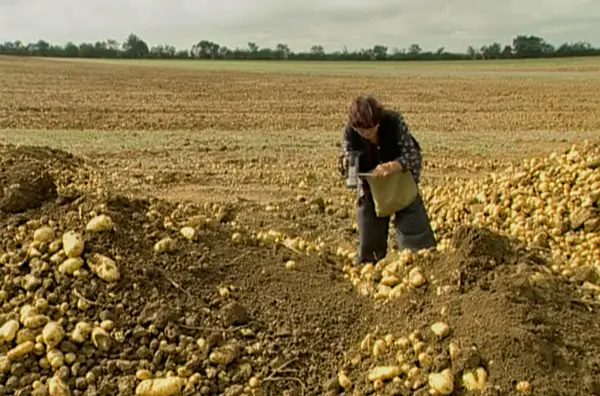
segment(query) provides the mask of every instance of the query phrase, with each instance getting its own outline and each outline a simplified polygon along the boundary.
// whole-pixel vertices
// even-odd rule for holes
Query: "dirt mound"
[[[301,255],[283,247],[264,248],[249,240],[232,241],[230,226],[218,223],[199,225],[195,208],[167,204],[158,201],[134,200],[118,196],[104,202],[85,196],[72,203],[46,203],[42,208],[4,219],[0,224],[4,251],[2,324],[14,319],[21,323],[19,333],[1,347],[4,354],[22,344],[29,333],[36,348],[0,374],[4,392],[29,393],[35,386],[44,390],[49,378],[59,378],[77,395],[132,394],[145,370],[160,378],[170,374],[187,378],[186,393],[239,395],[247,387],[251,377],[261,378],[262,385],[253,394],[273,394],[288,390],[300,394],[322,394],[325,381],[336,373],[344,353],[367,331],[373,316],[370,301],[355,294],[337,267],[325,257]],[[24,305],[36,307],[39,315],[58,324],[64,331],[62,342],[52,348],[36,339],[42,332],[43,325],[33,329],[25,329]],[[66,257],[60,257],[61,236],[68,231],[78,232],[83,238],[85,250],[81,256],[87,263],[70,273],[60,268]],[[116,282],[104,282],[90,267],[96,253],[115,260],[121,278]],[[81,322],[104,328],[110,334],[105,349],[88,337],[82,342],[75,341],[72,335]],[[98,214],[110,217],[112,226],[105,232],[93,232],[85,227]],[[42,227],[51,227],[52,242],[31,239]],[[179,232],[182,226],[195,221],[195,236],[189,241]],[[170,247],[160,254],[155,251],[154,245],[167,237]],[[62,364],[48,365],[51,352],[63,357]],[[295,261],[295,269],[285,268],[289,260]]]
[[[84,160],[64,151],[47,147],[29,146],[0,145],[0,212],[11,213],[19,213],[31,209],[39,208],[45,202],[59,198],[63,201],[73,200],[78,195],[77,191],[90,184],[94,179],[90,176],[94,173],[86,166]]]
[[[386,388],[391,394],[424,394],[428,392],[428,375],[449,368],[453,372],[454,395],[470,394],[462,382],[463,375],[482,367],[488,376],[482,389],[489,395],[504,395],[517,394],[517,385],[522,388],[530,387],[534,394],[553,395],[592,395],[600,390],[600,368],[597,357],[600,352],[600,332],[597,324],[600,320],[600,307],[577,286],[597,276],[595,271],[582,269],[571,283],[552,274],[543,255],[523,249],[513,241],[484,229],[462,227],[455,233],[452,243],[455,248],[449,252],[418,259],[407,267],[407,271],[418,266],[429,281],[425,287],[410,289],[400,298],[389,303],[384,310],[388,319],[374,338],[389,332],[397,339],[409,336],[409,341],[396,342],[385,355],[374,358],[370,349],[362,352],[371,355],[359,365],[349,369],[361,381],[361,374],[377,365],[388,364],[407,365],[397,381],[389,382]],[[436,322],[449,325],[449,334],[441,337],[434,334],[431,327]],[[363,393],[373,392],[373,383],[368,383]],[[413,376],[407,375],[413,369]]]

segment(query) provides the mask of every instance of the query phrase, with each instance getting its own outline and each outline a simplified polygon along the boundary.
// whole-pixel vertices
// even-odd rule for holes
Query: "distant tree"
[[[541,57],[552,54],[554,51],[554,47],[546,42],[540,37],[531,35],[527,36],[523,35],[519,35],[514,38],[512,43],[513,53],[516,57],[523,58],[534,58]]]
[[[288,45],[282,43],[278,43],[275,49],[276,56],[280,59],[288,59],[291,53],[291,51]]]
[[[322,45],[315,44],[306,52],[294,52],[287,44],[279,43],[273,48],[261,48],[256,42],[248,42],[246,48],[231,49],[208,39],[203,39],[194,44],[188,49],[180,49],[168,44],[158,44],[151,47],[138,35],[131,33],[120,46],[117,40],[111,38],[101,41],[76,44],[70,41],[63,45],[53,44],[41,39],[28,45],[18,40],[0,43],[0,54],[20,56],[104,58],[116,58],[211,59],[316,60],[334,60],[376,61],[391,60],[399,61],[406,60],[446,60],[526,58],[584,56],[600,56],[600,48],[596,48],[588,42],[582,41],[564,43],[556,47],[536,35],[517,35],[510,44],[505,45],[495,42],[478,49],[470,45],[465,53],[449,53],[443,46],[434,51],[424,51],[419,44],[413,43],[405,50],[394,46],[391,52],[386,45],[378,44],[370,48],[363,48],[351,51],[344,45],[342,50],[326,52]]]
[[[411,55],[418,55],[422,53],[422,49],[419,44],[411,44],[408,49],[408,53]]]
[[[67,57],[72,58],[80,56],[79,49],[79,47],[72,42],[69,42],[65,45],[64,50],[64,56]]]
[[[556,56],[585,56],[595,52],[595,49],[589,42],[579,41],[578,42],[564,43],[557,48],[555,52]]]
[[[480,50],[481,54],[484,59],[498,59],[502,57],[502,45],[499,43],[495,42],[495,43],[486,46],[482,46]]]
[[[387,59],[388,55],[388,47],[383,45],[375,45],[372,50],[372,54],[374,59],[379,60],[383,60]]]
[[[258,53],[259,49],[259,46],[254,42],[248,42],[248,49],[250,53]]]
[[[480,55],[480,52],[473,46],[469,46],[467,50],[467,55],[468,55],[470,59],[478,59]]]
[[[217,59],[219,55],[220,45],[212,41],[202,39],[196,44],[192,48],[192,53],[195,58],[206,59]]]
[[[512,47],[510,45],[506,45],[503,50],[502,53],[502,57],[504,58],[508,58],[512,57],[513,53]]]
[[[325,51],[323,46],[321,45],[313,45],[312,47],[311,45],[310,52],[311,54],[317,56],[321,56],[325,55]]]
[[[133,58],[140,58],[147,57],[150,53],[147,43],[135,34],[131,33],[123,44],[123,52],[126,57]]]

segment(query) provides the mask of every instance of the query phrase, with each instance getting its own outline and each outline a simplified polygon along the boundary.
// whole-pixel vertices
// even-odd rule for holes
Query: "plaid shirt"
[[[419,183],[422,166],[422,156],[420,146],[410,131],[403,117],[399,113],[386,111],[383,119],[378,131],[378,134],[382,133],[382,127],[385,132],[395,134],[395,141],[397,142],[400,154],[397,158],[391,159],[399,162],[404,168],[410,171],[416,183]],[[343,130],[342,147],[342,155],[347,155],[349,152],[357,149],[352,142],[356,140],[356,136],[359,136],[365,151],[364,156],[361,156],[361,161],[366,160],[369,165],[364,171],[370,171],[379,164],[387,161],[381,158],[381,148],[361,137],[350,125],[346,125]],[[362,180],[359,184],[357,194],[358,198],[369,193],[368,184]]]

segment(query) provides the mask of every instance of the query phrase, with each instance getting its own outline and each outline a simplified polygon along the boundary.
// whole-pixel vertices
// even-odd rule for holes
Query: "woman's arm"
[[[419,145],[411,134],[407,125],[403,117],[400,114],[399,118],[399,122],[397,130],[397,138],[400,151],[400,156],[396,160],[402,166],[403,170],[409,170],[417,184],[419,182],[422,165],[422,157]]]
[[[349,152],[353,151],[355,148],[353,147],[352,140],[350,137],[351,132],[351,128],[348,124],[343,127],[342,135],[341,152],[338,158],[338,169],[342,176],[345,176],[347,171],[348,165],[348,158]]]

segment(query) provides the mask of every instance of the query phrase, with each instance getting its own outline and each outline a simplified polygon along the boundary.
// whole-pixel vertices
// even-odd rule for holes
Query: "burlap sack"
[[[418,194],[418,188],[409,170],[401,172],[394,172],[384,177],[375,177],[369,174],[362,175],[366,180],[369,185],[375,206],[375,210],[377,217],[387,217],[407,207],[414,202]]]

